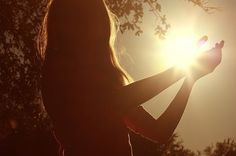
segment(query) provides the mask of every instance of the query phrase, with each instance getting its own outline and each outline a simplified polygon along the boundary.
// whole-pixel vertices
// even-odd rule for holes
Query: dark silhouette
[[[229,139],[224,139],[223,141],[215,143],[215,145],[212,145],[205,148],[204,153],[207,156],[235,156],[236,154],[236,144],[235,140],[231,139],[233,138],[227,138]]]
[[[173,133],[183,113],[189,97],[192,88],[195,81],[213,71],[221,61],[221,50],[225,42],[217,43],[215,47],[208,52],[198,57],[197,60],[202,68],[191,67],[191,77],[184,72],[174,67],[164,72],[136,82],[128,83],[130,79],[128,75],[120,66],[115,56],[110,36],[114,37],[115,33],[113,16],[105,6],[102,0],[81,1],[75,0],[57,0],[52,3],[48,16],[46,20],[48,34],[43,73],[43,86],[42,90],[44,103],[47,110],[53,122],[55,134],[63,149],[60,153],[69,156],[74,156],[81,155],[90,156],[95,155],[132,156],[131,146],[129,141],[128,128],[134,132],[139,134],[155,142],[166,143]],[[174,83],[184,77],[186,78],[181,88],[168,108],[161,117],[156,120],[142,108],[141,104],[155,96]]]

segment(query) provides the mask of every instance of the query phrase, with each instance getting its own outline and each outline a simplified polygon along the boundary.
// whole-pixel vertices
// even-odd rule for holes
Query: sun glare
[[[203,51],[207,46],[206,42],[207,38],[206,36],[202,37],[200,42],[200,37],[196,35],[192,32],[187,32],[183,33],[179,33],[174,35],[166,36],[168,37],[164,40],[163,40],[161,45],[161,50],[164,56],[164,60],[165,66],[171,66],[176,65],[182,69],[186,69],[188,68],[190,64],[194,64],[196,62],[194,62],[196,55]]]

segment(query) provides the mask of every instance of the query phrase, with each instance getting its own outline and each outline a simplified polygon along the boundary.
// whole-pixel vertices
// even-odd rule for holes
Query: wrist
[[[186,76],[184,83],[186,84],[190,87],[191,87],[196,83],[194,82],[198,81],[190,76],[188,76],[187,78]]]
[[[174,67],[176,68],[174,68],[176,72],[174,72],[178,74],[175,74],[180,76],[178,77],[185,78],[185,83],[189,85],[194,85],[195,82],[199,79],[197,73],[196,74],[192,65],[188,67],[189,68],[184,69],[180,67],[176,66]]]

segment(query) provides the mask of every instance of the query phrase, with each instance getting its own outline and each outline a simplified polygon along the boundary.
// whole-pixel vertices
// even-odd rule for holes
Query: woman
[[[171,137],[184,111],[192,88],[195,81],[214,70],[221,61],[221,50],[223,46],[223,41],[208,52],[198,57],[196,61],[203,67],[201,69],[191,66],[191,78],[185,73],[173,67],[164,72],[136,82],[128,84],[129,77],[121,67],[116,59],[113,48],[113,44],[115,32],[115,27],[112,15],[101,0],[55,0],[51,5],[47,20],[47,42],[43,78],[43,97],[45,106],[54,124],[55,135],[62,145],[65,156],[79,156],[77,155],[90,156],[94,155],[103,156],[131,156],[132,152],[128,134],[128,128],[133,131],[149,139],[157,142],[164,143]],[[185,78],[183,85],[172,102],[160,118],[155,119],[144,110],[140,105],[153,97],[182,78]]]

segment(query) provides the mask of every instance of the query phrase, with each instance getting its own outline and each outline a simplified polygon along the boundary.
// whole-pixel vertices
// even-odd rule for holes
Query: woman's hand
[[[194,81],[195,81],[208,74],[213,72],[217,66],[221,63],[222,57],[222,49],[224,46],[224,41],[219,42],[221,43],[217,43],[216,42],[215,47],[208,51],[200,54],[200,55],[196,57],[196,62],[195,64],[191,66],[190,73],[190,78]]]

